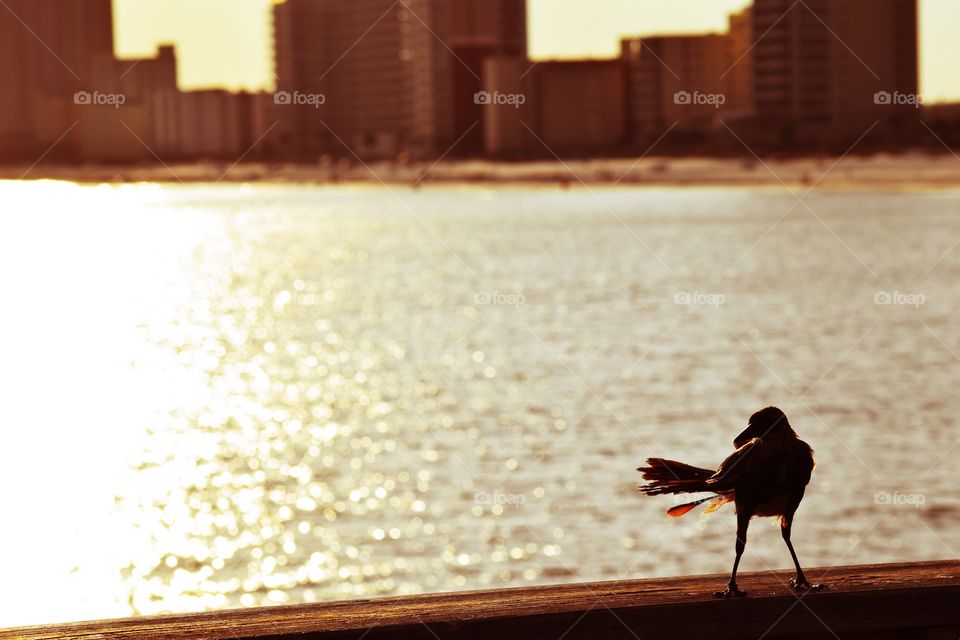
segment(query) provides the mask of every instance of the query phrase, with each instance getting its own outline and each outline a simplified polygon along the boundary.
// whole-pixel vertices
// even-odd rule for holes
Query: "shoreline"
[[[191,184],[214,183],[303,184],[329,186],[378,186],[416,188],[436,186],[587,188],[591,187],[748,188],[772,187],[795,190],[944,190],[960,188],[960,158],[950,155],[905,154],[901,155],[878,154],[873,156],[819,157],[761,160],[752,158],[628,158],[510,163],[486,161],[452,161],[437,163],[400,164],[389,162],[321,164],[271,163],[235,164],[212,162],[167,165],[13,166],[0,167],[0,180],[55,180],[86,184],[125,184],[132,183]]]

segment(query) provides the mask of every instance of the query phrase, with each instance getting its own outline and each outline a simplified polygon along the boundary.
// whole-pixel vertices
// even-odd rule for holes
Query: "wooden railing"
[[[960,636],[960,561],[850,566],[807,570],[809,579],[829,584],[828,590],[795,595],[787,586],[791,572],[743,573],[737,582],[750,595],[745,599],[719,600],[711,595],[727,581],[723,575],[587,583],[440,594],[318,604],[273,607],[0,630],[0,639],[98,640],[127,639],[159,640],[284,639],[392,639],[445,640],[481,638],[499,640],[519,639],[550,640],[692,638],[703,639],[820,638],[957,640]]]

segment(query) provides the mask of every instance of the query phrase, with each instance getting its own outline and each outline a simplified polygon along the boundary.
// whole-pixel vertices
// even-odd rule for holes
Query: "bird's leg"
[[[822,584],[811,584],[805,576],[791,542],[792,514],[783,516],[781,523],[782,536],[789,550],[796,568],[797,574],[796,578],[790,582],[790,586],[799,591],[808,590],[820,590],[826,587]]]
[[[736,578],[737,569],[746,544],[747,532],[750,518],[750,514],[742,514],[738,512],[737,517],[737,537],[735,547],[736,554],[731,576],[725,591],[715,592],[714,596],[720,598],[741,597],[746,597],[747,593],[738,589]]]

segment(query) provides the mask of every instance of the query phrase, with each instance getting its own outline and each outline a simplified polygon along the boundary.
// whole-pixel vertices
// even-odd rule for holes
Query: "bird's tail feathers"
[[[714,471],[689,465],[676,461],[659,458],[651,458],[647,460],[647,466],[638,468],[647,484],[638,485],[637,489],[647,495],[653,495],[683,493],[693,493],[710,490],[705,483],[706,479],[713,475]]]

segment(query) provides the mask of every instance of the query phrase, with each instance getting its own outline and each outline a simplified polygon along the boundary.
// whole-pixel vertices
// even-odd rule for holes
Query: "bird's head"
[[[774,438],[795,435],[785,414],[778,408],[770,406],[754,413],[750,418],[748,427],[735,438],[734,445],[737,449],[754,438]]]

